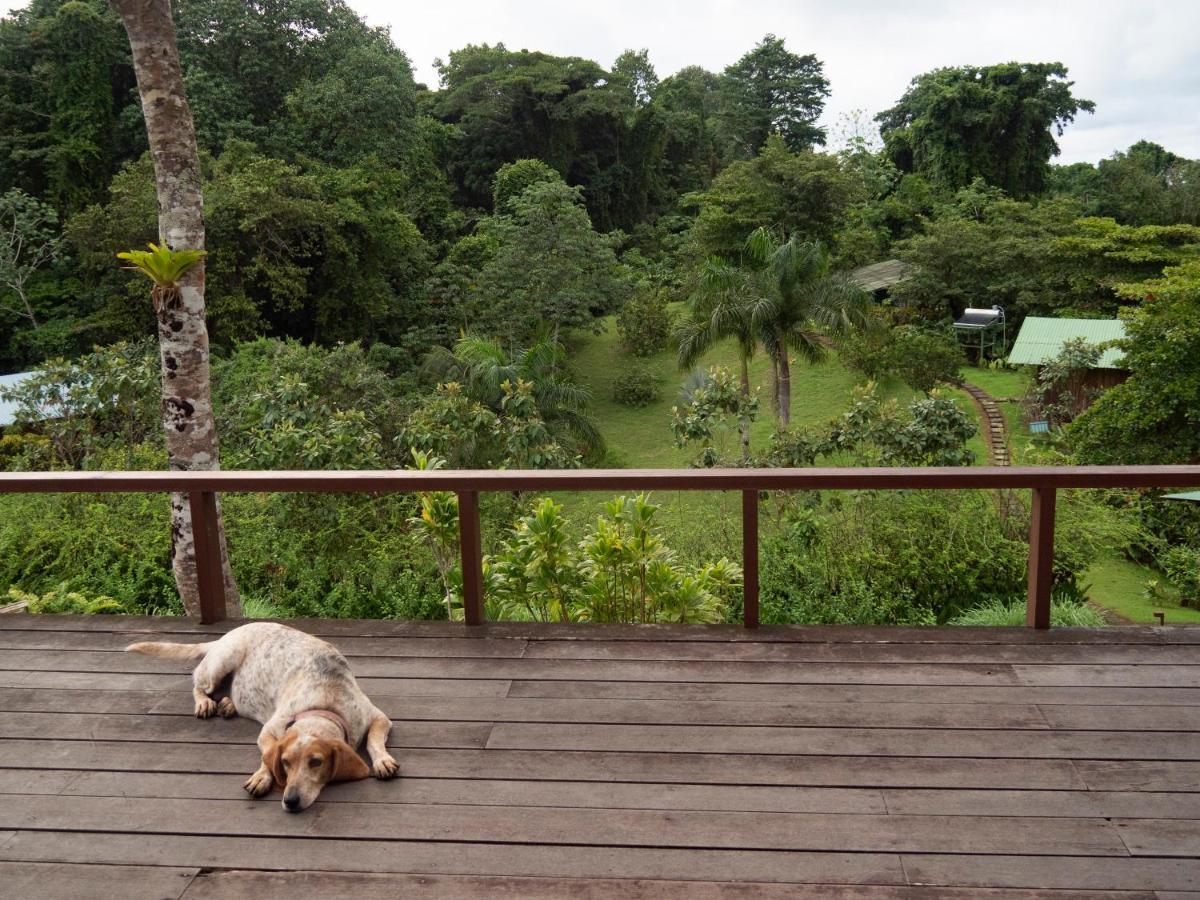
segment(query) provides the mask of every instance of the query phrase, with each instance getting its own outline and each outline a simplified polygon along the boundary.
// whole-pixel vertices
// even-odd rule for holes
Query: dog
[[[195,715],[199,718],[245,716],[263,724],[257,741],[262,762],[243,787],[252,797],[263,797],[276,785],[283,789],[283,808],[294,813],[309,808],[327,783],[365,779],[371,775],[383,780],[398,775],[398,764],[385,748],[392,720],[370,702],[358,685],[344,656],[333,645],[293,628],[273,623],[250,623],[234,629],[215,641],[191,644],[139,641],[125,650],[168,659],[199,661],[193,673]],[[229,675],[233,675],[230,693],[218,702],[211,696]],[[370,768],[355,750],[365,736]]]

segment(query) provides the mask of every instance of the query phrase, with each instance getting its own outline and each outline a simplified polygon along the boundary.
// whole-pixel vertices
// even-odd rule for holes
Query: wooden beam
[[[190,491],[188,495],[192,524],[194,547],[194,560],[197,572],[197,582],[200,599],[200,621],[204,625],[225,619],[226,603],[220,547],[219,524],[215,493],[208,491]]]
[[[1050,625],[1053,568],[1056,491],[1052,488],[1039,489],[1035,488],[1032,493],[1032,503],[1029,545],[1027,611],[1026,623],[1029,628],[1048,629]]]
[[[743,590],[744,604],[743,622],[745,628],[754,629],[759,626],[759,545],[758,490],[744,490],[742,494],[743,556]]]
[[[459,491],[458,496],[461,557],[465,623],[470,626],[482,625],[484,619],[482,576],[482,561],[479,504],[478,492],[472,491]]]

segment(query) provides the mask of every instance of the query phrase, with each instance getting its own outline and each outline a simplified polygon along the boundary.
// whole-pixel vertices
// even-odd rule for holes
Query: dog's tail
[[[216,643],[216,641],[209,642],[184,644],[180,643],[156,642],[141,642],[130,644],[124,649],[128,652],[134,652],[156,657],[192,661],[200,661]]]

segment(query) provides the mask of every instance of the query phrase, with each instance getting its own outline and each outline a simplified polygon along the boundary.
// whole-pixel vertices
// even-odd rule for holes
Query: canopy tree
[[[1066,66],[1060,63],[1008,63],[990,66],[945,67],[916,77],[897,104],[877,115],[887,154],[902,171],[919,173],[935,185],[951,190],[965,186],[978,177],[1018,198],[1039,193],[1045,188],[1051,157],[1060,153],[1056,139],[1080,112],[1093,112],[1095,103],[1073,96]]]
[[[160,244],[174,251],[195,251],[196,263],[172,283],[169,294],[160,296],[156,311],[162,373],[162,413],[169,467],[176,471],[218,470],[219,454],[212,407],[208,336],[205,320],[203,255],[205,240],[199,159],[192,120],[184,87],[169,0],[109,0],[122,19],[129,38],[154,166],[158,199]],[[189,615],[199,615],[200,605],[191,510],[183,494],[171,497],[172,563],[180,596]],[[217,525],[224,577],[227,616],[241,618],[241,603],[230,567],[219,512]]]

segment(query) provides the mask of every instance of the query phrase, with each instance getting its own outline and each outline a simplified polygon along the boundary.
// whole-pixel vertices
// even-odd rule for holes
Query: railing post
[[[1027,611],[1026,623],[1029,628],[1046,629],[1050,627],[1053,568],[1056,489],[1050,488],[1033,488],[1029,548]]]
[[[482,577],[482,556],[478,491],[461,491],[456,493],[458,498],[460,540],[465,623],[470,626],[481,625],[484,620]]]
[[[758,490],[743,490],[742,495],[743,565],[744,627],[750,629],[758,628],[759,623],[759,595]]]
[[[200,623],[210,624],[224,619],[226,610],[224,577],[220,546],[219,523],[215,493],[210,491],[192,491],[187,494],[192,524],[194,560],[200,604]]]

